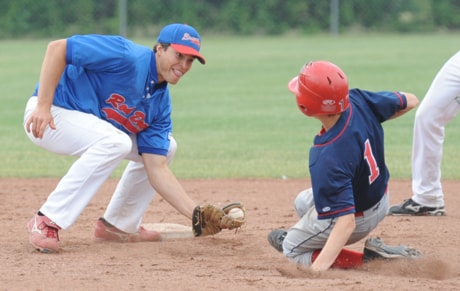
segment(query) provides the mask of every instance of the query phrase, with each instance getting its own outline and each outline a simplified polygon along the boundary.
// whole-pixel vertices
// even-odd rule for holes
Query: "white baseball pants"
[[[441,182],[441,164],[445,134],[445,125],[455,117],[460,107],[460,50],[446,62],[437,74],[418,108],[416,112],[413,133],[412,164],[412,188],[413,194],[412,198],[415,202],[428,207],[435,207],[444,206],[444,197]]]
[[[106,220],[121,230],[130,233],[136,232],[141,224],[142,217],[154,196],[155,192],[148,180],[141,157],[138,153],[135,136],[131,136],[117,129],[108,122],[100,119],[93,115],[59,107],[52,106],[51,111],[56,126],[55,130],[47,128],[42,139],[35,138],[32,133],[26,133],[31,141],[37,145],[51,152],[59,154],[78,157],[39,210],[63,229],[69,228],[75,221],[99,189],[124,158],[130,160],[115,191],[104,215]],[[24,125],[37,103],[37,97],[31,97],[26,106],[24,118]],[[175,140],[171,136],[171,143],[167,158],[169,163],[172,161],[177,147]]]

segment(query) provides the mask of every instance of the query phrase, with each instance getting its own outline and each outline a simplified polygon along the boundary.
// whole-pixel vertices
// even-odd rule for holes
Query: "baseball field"
[[[70,229],[60,232],[62,251],[54,255],[37,254],[29,244],[24,224],[40,206],[75,158],[53,155],[33,145],[27,138],[22,127],[24,105],[34,88],[48,40],[0,40],[0,87],[2,104],[0,108],[0,173],[1,223],[4,227],[3,237],[0,241],[2,269],[0,276],[0,290],[212,290],[238,289],[245,290],[322,290],[332,288],[339,290],[460,290],[460,255],[458,229],[460,218],[460,175],[457,149],[460,142],[460,119],[455,119],[447,126],[442,169],[447,215],[443,217],[387,217],[371,235],[382,237],[388,244],[408,244],[422,251],[424,258],[414,262],[381,262],[370,264],[359,270],[333,270],[318,276],[291,264],[267,243],[266,236],[273,228],[288,227],[297,221],[293,207],[293,201],[298,192],[310,185],[307,163],[308,150],[319,127],[318,121],[304,117],[296,107],[294,98],[287,89],[287,82],[298,73],[303,64],[311,60],[325,59],[338,64],[347,74],[350,86],[376,91],[397,90],[413,92],[421,99],[441,65],[459,49],[457,35],[440,33],[429,35],[373,35],[253,37],[232,37],[204,36],[202,51],[207,60],[205,67],[197,63],[178,85],[172,86],[174,135],[179,145],[172,169],[196,202],[223,205],[232,201],[240,201],[247,207],[247,225],[237,232],[225,231],[215,236],[158,243],[122,244],[96,244],[91,240],[94,223],[103,213],[125,164],[121,164]],[[387,161],[392,177],[390,184],[391,203],[398,203],[411,196],[410,163],[414,111],[398,119],[385,123],[385,145]],[[144,222],[159,222],[190,223],[157,195],[144,218]],[[152,46],[153,40],[138,38],[137,42]],[[364,242],[359,242],[349,247],[361,251]]]

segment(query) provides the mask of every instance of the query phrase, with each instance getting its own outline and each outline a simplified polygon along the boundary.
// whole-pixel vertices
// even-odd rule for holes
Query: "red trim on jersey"
[[[345,123],[342,129],[337,136],[336,136],[332,139],[326,143],[322,144],[314,145],[312,146],[315,147],[325,146],[332,143],[342,136],[346,129],[347,129],[349,122],[350,124],[351,117],[353,112],[352,111],[352,107],[350,103],[349,109],[350,107],[349,115],[346,122]],[[320,132],[320,135],[324,133]]]

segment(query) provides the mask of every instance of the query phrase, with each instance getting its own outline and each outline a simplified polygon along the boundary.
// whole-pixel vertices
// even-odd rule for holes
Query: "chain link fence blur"
[[[322,33],[382,32],[402,33],[421,32],[454,31],[460,29],[460,1],[452,0],[286,0],[112,0],[49,0],[45,1],[27,0],[0,0],[0,38],[35,37],[61,37],[79,33],[121,34],[130,37],[144,37],[157,33],[158,29],[168,23],[179,22],[191,24],[203,33],[242,35],[277,35],[294,32],[305,34]]]

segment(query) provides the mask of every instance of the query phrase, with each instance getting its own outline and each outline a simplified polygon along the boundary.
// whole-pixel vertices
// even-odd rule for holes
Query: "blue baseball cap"
[[[206,62],[203,56],[199,52],[201,44],[201,38],[199,34],[193,27],[186,24],[169,24],[161,30],[157,41],[160,43],[167,43],[171,45],[176,51],[182,54],[191,55],[195,57],[199,60],[201,64],[205,64]]]

